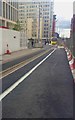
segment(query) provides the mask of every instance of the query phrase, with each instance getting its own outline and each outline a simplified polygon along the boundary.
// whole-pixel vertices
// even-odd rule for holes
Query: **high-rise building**
[[[70,33],[71,41],[70,40],[71,44],[70,42],[70,47],[74,57],[75,57],[75,0],[73,3],[73,18],[71,20],[71,29]]]
[[[75,0],[73,3],[73,54],[75,58]]]
[[[40,39],[45,40],[49,40],[52,34],[52,30],[53,14],[53,4],[54,4],[52,0],[50,2],[49,0],[45,1],[44,0],[42,1],[40,0],[40,2],[33,2],[35,1],[31,2],[27,2],[19,3],[19,20],[23,29],[25,30],[26,34],[29,39],[32,38],[38,40],[42,40]]]
[[[18,4],[17,0],[16,1],[12,0],[0,0],[0,26],[11,28],[13,28],[14,24],[16,24],[16,23],[18,19]]]

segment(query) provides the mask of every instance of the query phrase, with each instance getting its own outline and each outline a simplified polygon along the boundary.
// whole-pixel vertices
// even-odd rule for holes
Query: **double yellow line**
[[[28,59],[17,64],[1,72],[0,73],[0,79],[4,78],[5,77],[10,74],[11,74],[17,70],[21,68],[31,62],[42,56],[51,50],[51,48],[49,49],[48,50],[44,52],[34,56]]]

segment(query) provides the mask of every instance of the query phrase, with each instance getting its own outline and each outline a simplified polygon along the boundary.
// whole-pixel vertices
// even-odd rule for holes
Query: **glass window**
[[[2,16],[2,0],[0,0],[0,16]]]
[[[16,14],[16,18],[15,21],[19,20],[18,19],[18,13],[16,9],[15,13],[16,12],[15,16]]]
[[[2,20],[2,26],[5,26],[5,22],[6,21]]]
[[[0,20],[0,26],[2,26],[2,20]]]
[[[6,18],[9,19],[9,6],[10,5],[6,4]]]
[[[14,21],[16,21],[16,10],[14,8]]]
[[[48,24],[44,24],[44,26],[48,26]]]
[[[14,22],[14,9],[13,7],[12,14],[12,19]]]
[[[12,6],[11,8],[11,21],[12,19]]]
[[[3,16],[5,19],[5,2],[3,2]]]

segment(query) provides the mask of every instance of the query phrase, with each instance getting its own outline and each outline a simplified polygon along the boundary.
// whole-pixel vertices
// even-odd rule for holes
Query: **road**
[[[45,46],[41,49],[38,51],[31,54],[26,55],[19,58],[16,58],[11,60],[11,65],[9,60],[8,62],[3,64],[2,66],[2,70],[4,70],[13,66],[19,63],[25,61],[23,60],[27,60],[32,57],[44,52],[49,49],[53,47],[48,45]]]
[[[54,51],[52,50],[48,51],[47,53],[33,61],[19,69],[11,74],[7,76],[2,79],[2,92],[7,91],[8,88],[10,87],[27,73],[28,76],[6,96],[2,99],[2,118],[73,118],[73,79],[72,74],[67,60],[66,51],[65,53],[64,49],[55,49]],[[38,63],[39,65],[36,67],[35,67]],[[30,71],[33,70],[31,73],[28,71]],[[35,68],[33,71],[34,66]],[[41,63],[39,62],[42,61]]]

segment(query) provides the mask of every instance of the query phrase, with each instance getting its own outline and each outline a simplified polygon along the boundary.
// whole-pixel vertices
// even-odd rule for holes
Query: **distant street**
[[[26,72],[28,76],[28,77],[25,78],[19,85],[3,98],[2,103],[2,117],[5,118],[73,118],[73,79],[71,71],[69,67],[68,61],[67,58],[66,53],[63,48],[57,48],[56,50],[52,49],[42,56],[33,61],[28,64],[24,66],[18,70],[7,76],[2,79],[2,90],[3,92],[13,85],[16,82],[21,78],[25,76]],[[30,71],[34,69],[33,68],[37,68],[30,74],[29,70]],[[39,64],[41,60],[42,62],[43,63]]]

